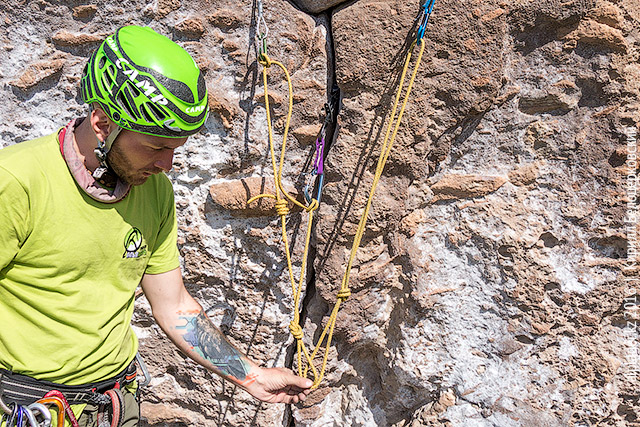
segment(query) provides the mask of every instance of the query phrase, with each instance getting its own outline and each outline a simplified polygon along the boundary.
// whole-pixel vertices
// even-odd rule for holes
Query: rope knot
[[[281,216],[285,216],[289,214],[290,210],[289,211],[288,201],[284,199],[283,199],[276,202],[275,206],[277,214]]]
[[[343,300],[344,301],[350,297],[351,293],[350,289],[346,288],[348,289],[340,290],[337,294],[337,298],[339,298]]]
[[[303,338],[303,331],[299,324],[298,324],[293,321],[291,321],[289,327],[291,333],[293,337],[297,340],[299,340]]]
[[[272,62],[268,55],[265,53],[261,53],[259,56],[258,62],[263,66],[267,68],[269,68],[272,64]]]
[[[319,202],[316,200],[318,199],[312,199],[310,203],[307,207],[306,210],[307,212],[312,211],[317,209],[319,205]]]

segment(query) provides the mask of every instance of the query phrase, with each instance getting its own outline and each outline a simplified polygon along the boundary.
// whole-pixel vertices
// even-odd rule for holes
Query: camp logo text
[[[134,227],[125,235],[124,243],[125,251],[122,258],[139,258],[145,256],[147,253],[147,246],[143,244],[143,236],[141,231],[138,228]]]
[[[199,113],[203,111],[205,107],[204,104],[203,106],[199,106],[191,107],[186,108],[186,113]]]

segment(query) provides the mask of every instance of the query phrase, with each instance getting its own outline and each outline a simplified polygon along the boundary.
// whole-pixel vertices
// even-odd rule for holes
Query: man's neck
[[[95,134],[91,127],[89,117],[86,117],[74,130],[74,147],[79,155],[79,159],[83,162],[87,170],[93,173],[95,170],[100,165],[94,151],[97,146],[97,142]]]

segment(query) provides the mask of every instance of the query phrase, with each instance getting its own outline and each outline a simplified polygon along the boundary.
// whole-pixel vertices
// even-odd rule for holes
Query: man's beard
[[[136,173],[129,160],[124,153],[119,144],[118,138],[117,137],[107,155],[107,162],[108,164],[122,181],[132,186],[140,185],[147,181],[148,176],[144,176],[141,172]]]

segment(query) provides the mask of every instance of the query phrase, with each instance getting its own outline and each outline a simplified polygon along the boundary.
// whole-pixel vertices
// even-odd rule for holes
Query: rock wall
[[[637,388],[638,333],[632,326],[637,319],[637,270],[624,263],[637,232],[637,223],[629,224],[628,151],[639,122],[640,7],[636,1],[457,1],[438,0],[427,30],[425,51],[402,124],[378,189],[351,279],[351,296],[341,307],[324,382],[301,406],[262,405],[183,358],[154,325],[145,297],[140,297],[133,322],[153,378],[142,399],[143,425],[166,426],[325,425],[435,426],[634,425],[640,416]],[[247,198],[273,189],[260,64],[256,63],[257,8],[254,2],[223,0],[85,3],[11,0],[1,7],[0,89],[3,95],[0,144],[7,145],[50,132],[85,111],[76,90],[86,58],[105,36],[124,24],[149,25],[184,45],[206,72],[212,113],[204,130],[176,153],[173,180],[179,214],[179,240],[186,285],[235,344],[265,366],[291,366],[295,359],[289,330],[292,297],[273,204],[263,200],[247,207]],[[322,108],[335,82],[342,91],[338,136],[326,155],[326,184],[313,232],[312,257],[302,312],[306,342],[311,345],[328,319],[371,182],[406,52],[410,46],[420,5],[418,1],[272,1],[264,2],[270,58],[283,62],[291,74],[295,93],[288,154],[283,174],[285,186],[299,197],[324,113]],[[271,66],[268,80],[277,147],[281,142],[287,107],[287,86],[280,71]],[[294,210],[288,220],[296,276],[300,274],[306,215]]]

